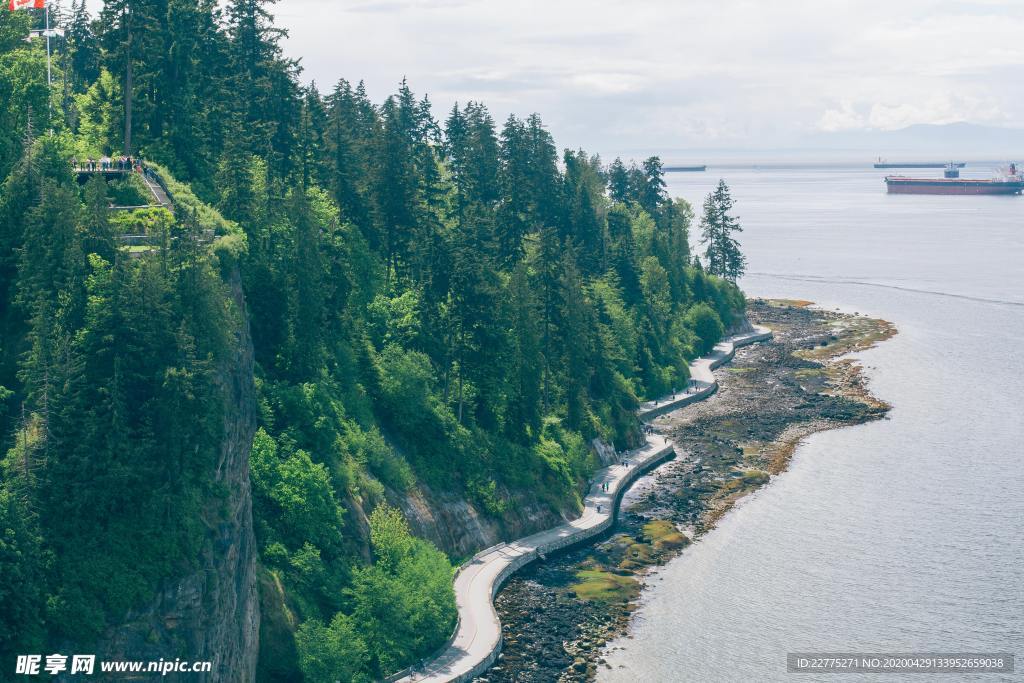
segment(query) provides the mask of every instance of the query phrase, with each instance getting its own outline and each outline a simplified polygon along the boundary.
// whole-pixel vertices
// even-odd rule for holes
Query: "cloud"
[[[933,124],[937,125],[961,122],[969,122],[979,124],[1012,124],[1013,120],[994,99],[953,92],[939,92],[918,100],[914,97],[886,102],[875,102],[856,107],[848,100],[837,107],[826,109],[816,125],[821,132],[832,132],[858,130],[877,130],[886,131],[895,130],[917,124]]]
[[[861,129],[866,126],[866,117],[856,111],[850,102],[843,102],[839,108],[829,108],[822,115],[818,123],[818,129],[825,132],[832,132]]]

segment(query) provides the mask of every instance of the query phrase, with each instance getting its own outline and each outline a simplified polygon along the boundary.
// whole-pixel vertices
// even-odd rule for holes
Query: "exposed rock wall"
[[[130,612],[124,622],[108,632],[96,652],[97,660],[212,661],[211,673],[169,673],[160,680],[196,683],[230,682],[249,683],[255,678],[260,617],[257,590],[257,550],[254,536],[249,471],[249,457],[256,424],[256,405],[253,375],[253,352],[240,279],[236,270],[227,285],[237,311],[236,347],[219,370],[224,405],[224,431],[218,460],[213,471],[214,480],[226,496],[210,502],[207,508],[208,534],[193,573],[163,587],[149,606]]]
[[[558,513],[536,498],[521,494],[514,496],[508,510],[498,520],[480,510],[464,498],[423,487],[393,498],[400,505],[408,520],[413,533],[432,542],[454,558],[466,557],[503,540],[521,537],[556,525],[576,515],[579,511],[564,511]]]

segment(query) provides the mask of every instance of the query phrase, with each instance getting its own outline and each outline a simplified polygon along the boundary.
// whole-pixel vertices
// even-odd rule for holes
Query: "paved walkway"
[[[584,501],[584,512],[576,520],[510,543],[502,543],[480,552],[460,567],[453,582],[459,619],[453,639],[439,656],[421,669],[398,679],[403,683],[423,682],[440,683],[469,681],[492,665],[501,649],[501,625],[493,605],[493,599],[503,583],[514,572],[537,558],[600,534],[613,524],[621,494],[642,474],[673,455],[673,443],[659,434],[649,434],[645,445],[624,455],[621,463],[599,470]],[[754,331],[732,337],[718,344],[708,356],[695,360],[690,366],[691,376],[697,381],[697,390],[641,405],[637,415],[643,420],[710,396],[718,388],[712,371],[732,358],[735,348],[771,338],[771,331],[757,326]]]

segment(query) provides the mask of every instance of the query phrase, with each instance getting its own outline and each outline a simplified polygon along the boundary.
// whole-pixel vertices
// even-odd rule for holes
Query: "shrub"
[[[698,355],[704,355],[711,351],[721,339],[724,332],[724,327],[718,314],[707,304],[702,302],[691,307],[687,314],[687,324],[694,332],[698,339],[697,351]]]

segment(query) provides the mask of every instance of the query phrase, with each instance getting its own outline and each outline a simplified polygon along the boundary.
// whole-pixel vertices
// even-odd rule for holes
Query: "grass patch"
[[[721,492],[728,494],[751,489],[759,487],[767,483],[770,478],[770,474],[764,471],[755,469],[741,470],[734,472],[734,476],[721,484],[720,488]]]
[[[666,556],[677,550],[689,545],[690,541],[688,537],[680,532],[672,522],[667,520],[652,520],[643,525],[640,538],[635,539],[624,548],[619,568],[628,571],[633,571],[644,566],[662,563]]]
[[[670,549],[680,548],[684,547],[690,543],[689,539],[677,529],[675,525],[669,520],[652,520],[644,525],[643,530],[645,536],[649,541],[652,547],[658,552]]]
[[[764,302],[769,306],[779,308],[789,307],[804,308],[813,305],[814,302],[806,300],[794,299],[769,299]]]
[[[638,581],[631,576],[625,576],[598,569],[583,569],[576,573],[577,582],[570,587],[578,599],[591,601],[618,602],[626,603],[634,599],[639,595],[640,585]]]

